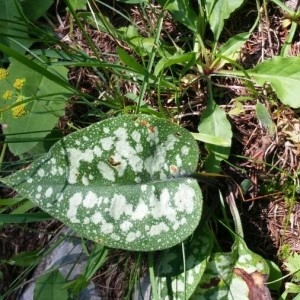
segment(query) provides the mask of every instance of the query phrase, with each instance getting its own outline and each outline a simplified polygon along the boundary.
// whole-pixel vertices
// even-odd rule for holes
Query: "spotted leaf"
[[[272,299],[269,291],[265,283],[268,277],[269,269],[268,265],[263,259],[263,258],[249,250],[244,241],[238,238],[234,244],[232,252],[220,253],[214,253],[211,257],[204,274],[197,289],[191,299],[191,300],[220,299],[233,300],[237,299],[246,300],[270,300]]]
[[[195,171],[198,161],[198,149],[197,144],[189,132],[183,128],[166,120],[146,115],[125,115],[120,117],[105,120],[69,135],[54,145],[49,152],[28,167],[1,180],[6,184],[12,187],[21,195],[29,198],[45,211],[72,228],[85,237],[110,247],[144,251],[162,249],[172,247],[185,239],[193,232],[199,221],[202,209],[202,196],[197,181],[189,176]]]
[[[155,267],[155,276],[157,281],[157,285],[161,300],[162,299],[189,299],[195,290],[201,279],[203,274],[204,274],[213,244],[213,238],[207,226],[201,224],[199,228],[194,233],[191,240],[184,245],[184,254],[181,244],[163,251]]]

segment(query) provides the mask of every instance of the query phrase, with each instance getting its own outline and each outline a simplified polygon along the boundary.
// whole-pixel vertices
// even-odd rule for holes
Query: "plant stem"
[[[150,276],[150,280],[152,288],[153,298],[154,300],[158,300],[160,299],[159,296],[155,279],[154,270],[154,265],[153,252],[149,252],[148,255],[149,272]]]
[[[2,168],[2,166],[5,154],[7,147],[7,143],[3,143],[3,144],[0,156],[0,171]]]
[[[277,0],[270,0],[278,6],[284,11],[291,16],[292,16],[296,13],[282,2],[283,1]]]
[[[291,27],[289,31],[289,33],[286,40],[285,41],[280,52],[280,56],[285,57],[289,55],[289,50],[290,52],[292,42],[295,35],[298,24],[294,21],[292,21]]]
[[[163,20],[163,12],[164,14],[163,10],[160,14],[159,20],[158,22],[156,34],[153,48],[152,49],[149,59],[148,65],[147,68],[147,72],[145,75],[141,90],[140,92],[138,101],[136,109],[136,114],[138,114],[140,109],[141,103],[143,99],[147,89],[149,81],[149,74],[151,74],[152,66],[153,68],[154,61],[156,54],[157,49],[162,28]]]

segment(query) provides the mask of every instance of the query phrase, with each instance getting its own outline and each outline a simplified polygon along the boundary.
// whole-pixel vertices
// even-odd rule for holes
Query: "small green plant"
[[[287,271],[289,272],[288,275],[290,277],[290,281],[285,283],[285,290],[283,294],[281,295],[280,300],[291,299],[297,300],[300,299],[300,289],[299,285],[300,277],[300,255],[298,254],[293,254],[289,253],[291,254],[286,258],[285,263],[284,262]],[[290,293],[291,294],[296,294],[298,295],[293,298],[289,298]]]

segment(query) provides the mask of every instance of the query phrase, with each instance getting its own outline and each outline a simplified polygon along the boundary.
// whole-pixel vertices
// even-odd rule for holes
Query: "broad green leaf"
[[[34,291],[33,300],[41,300],[39,299],[48,300],[68,300],[68,293],[66,289],[65,290],[64,285],[66,281],[62,274],[61,274],[59,270],[55,269],[42,275],[37,278]]]
[[[149,73],[146,68],[141,65],[131,56],[124,50],[122,48],[118,47],[117,50],[117,52],[120,58],[125,64],[131,68],[136,72],[143,75],[144,76],[148,73]]]
[[[208,143],[215,144],[219,146],[231,146],[232,133],[231,126],[226,116],[226,113],[215,103],[213,103],[208,105],[205,111],[203,112],[198,128],[200,135],[197,135],[203,142]]]
[[[300,288],[299,284],[296,284],[292,282],[286,282],[285,286],[285,290],[283,294],[281,295],[280,300],[290,299],[295,300],[300,300]],[[288,297],[288,294],[297,294],[294,298]]]
[[[40,250],[36,250],[32,251],[24,251],[17,254],[11,257],[8,262],[9,264],[23,267],[33,265],[39,262],[40,258],[41,260]]]
[[[269,271],[268,283],[268,287],[270,290],[274,290],[278,292],[279,292],[282,286],[283,276],[280,268],[275,262],[265,259],[269,267],[270,273]]]
[[[259,121],[260,123],[261,121],[262,126],[266,128],[269,134],[272,135],[275,133],[276,127],[275,123],[273,122],[270,114],[268,110],[262,103],[258,102],[256,105],[256,114]]]
[[[184,299],[184,298],[188,299],[192,295],[200,281],[201,278],[206,268],[207,263],[209,259],[210,253],[213,245],[213,241],[207,225],[204,225],[195,231],[190,241],[184,245],[185,251],[183,256],[181,245],[165,250],[161,255],[156,265],[156,269],[155,274],[157,282],[157,286],[161,299]],[[185,260],[185,271],[184,268],[184,264],[183,260]]]
[[[154,74],[157,76],[166,68],[172,65],[177,64],[181,64],[185,65],[190,63],[191,62],[195,61],[196,57],[195,58],[195,53],[186,53],[182,54],[175,54],[171,56],[165,57],[159,60],[156,65],[155,67]]]
[[[229,146],[228,141],[227,142],[224,138],[215,136],[209,134],[203,133],[193,133],[195,132],[191,133],[196,140],[215,145],[219,145],[223,147]]]
[[[53,0],[47,0],[39,1],[37,6],[37,1],[35,0],[21,0],[20,4],[21,3],[23,11],[27,18],[33,21],[34,21],[43,16],[51,6],[54,2]]]
[[[231,147],[228,147],[219,146],[215,145],[206,143],[205,146],[208,152],[208,155],[205,161],[205,170],[210,173],[218,173],[222,170],[220,166],[222,161],[227,159],[229,156]]]
[[[150,55],[153,50],[153,49],[155,46],[155,39],[151,37],[143,37],[137,36],[133,38],[132,38],[129,40],[128,41],[131,47],[141,56],[143,56]]]
[[[229,63],[229,61],[225,59],[227,58],[230,60],[235,60],[239,58],[240,52],[241,49],[246,42],[249,38],[250,34],[249,32],[243,32],[245,33],[240,33],[232,37],[228,40],[227,39],[226,43],[221,46],[218,52],[218,55],[222,56],[222,58],[217,58],[216,62],[213,63],[214,67],[219,69],[223,67],[226,63]]]
[[[27,213],[25,214],[1,214],[0,217],[0,223],[12,224],[17,223],[26,223],[43,221],[52,219],[52,217],[46,213]]]
[[[69,84],[68,80],[61,76],[61,74],[56,74],[50,71],[44,66],[41,65],[30,58],[21,54],[14,50],[0,43],[0,51],[1,51],[10,57],[19,62],[25,67],[25,66],[39,73],[48,79],[55,82],[57,84],[65,89],[71,90],[73,94],[76,93],[76,89]],[[77,66],[82,66],[82,61],[81,61],[77,64],[76,62],[72,62],[72,66],[79,65]],[[86,61],[85,66],[90,65]],[[114,69],[118,67],[118,65],[114,65]],[[45,64],[49,65],[49,61]],[[63,64],[67,65],[69,64],[65,63]],[[100,66],[103,66],[102,62]],[[105,66],[109,66],[108,64]],[[78,58],[78,56],[75,57]],[[92,65],[95,66],[95,64]]]
[[[199,285],[191,300],[219,299],[226,300],[231,300],[268,299],[272,300],[270,294],[265,284],[268,277],[269,270],[268,265],[263,258],[249,250],[246,245],[245,242],[240,239],[234,243],[232,252],[224,253],[216,253],[212,255]]]
[[[199,136],[196,132],[195,138],[199,139],[203,142],[206,143],[206,147],[209,153],[209,155],[206,160],[205,164],[207,172],[218,173],[220,170],[220,165],[221,161],[228,158],[230,150],[232,135],[231,125],[226,116],[226,114],[213,100],[208,105],[206,109],[202,114],[200,122],[198,126]]]
[[[86,7],[88,0],[69,0],[69,4],[72,6],[73,10],[85,10],[86,8]]]
[[[50,133],[60,117],[64,114],[64,110],[67,99],[65,94],[69,91],[61,87],[60,85],[27,67],[12,58],[11,63],[8,69],[8,76],[6,80],[0,80],[0,97],[3,98],[3,95],[8,89],[14,93],[11,99],[1,99],[0,105],[0,109],[5,111],[2,114],[3,117],[2,122],[6,124],[4,131],[10,150],[15,155],[20,155],[31,150]],[[22,95],[26,98],[33,98],[25,106],[26,114],[18,117],[13,114],[13,109],[5,110],[15,104],[19,93],[12,86],[16,79],[24,79],[26,80],[21,91]],[[60,66],[47,67],[47,70],[66,79],[68,70],[64,67]]]
[[[198,145],[188,131],[166,120],[143,114],[139,115],[126,115],[100,122],[72,134],[55,144],[48,153],[32,164],[28,169],[19,171],[3,179],[4,183],[12,187],[20,194],[30,199],[46,211],[86,237],[109,247],[146,251],[169,248],[186,239],[194,230],[198,224],[201,215],[202,205],[201,191],[196,180],[188,177],[196,171],[198,160]]]
[[[300,99],[298,96],[300,93],[300,57],[275,57],[258,64],[253,70],[249,70],[248,74],[251,76],[262,86],[266,83],[270,83],[272,87],[276,93],[281,102],[294,108],[300,108]]]
[[[146,3],[149,1],[147,0],[116,0],[119,2],[129,4],[137,4]]]
[[[175,20],[181,23],[190,29],[193,33],[197,33],[197,18],[198,18],[192,5],[191,6],[191,1],[187,0],[158,0],[158,3],[164,7],[164,9],[168,10],[171,14],[174,19]]]
[[[285,263],[284,263],[287,268],[289,272],[293,273],[294,280],[298,282],[300,282],[300,255],[296,253],[294,255],[290,255],[287,259]]]
[[[19,42],[25,47],[29,47],[32,43],[28,38],[27,28],[23,22],[19,20],[22,19],[22,15],[21,15],[17,5],[16,6],[17,1],[7,0],[1,0],[0,3],[0,42],[17,51],[21,53],[25,53],[25,49],[8,38],[8,37],[12,38],[18,42]]]
[[[229,18],[232,12],[233,12],[243,4],[244,0],[206,0],[207,12],[207,18],[208,18],[211,29],[214,35],[215,41],[218,41],[224,26],[224,21]]]

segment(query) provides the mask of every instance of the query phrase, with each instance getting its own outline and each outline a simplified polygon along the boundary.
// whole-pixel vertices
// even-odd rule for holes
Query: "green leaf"
[[[280,268],[275,262],[265,259],[269,267],[270,273],[269,272],[268,283],[268,287],[270,290],[274,290],[278,292],[279,292],[282,286],[282,278],[283,276]]]
[[[249,250],[243,240],[239,239],[234,244],[232,252],[224,253],[214,253],[211,257],[204,274],[198,287],[191,300],[202,299],[230,300],[243,299],[271,299],[270,293],[265,284],[268,277],[269,270],[268,265],[263,258]]]
[[[9,0],[1,0],[0,3],[0,42],[8,46],[8,47],[21,53],[25,53],[26,50],[23,47],[29,47],[32,43],[28,38],[27,29],[24,22],[19,20],[22,19],[22,15],[21,15],[17,5],[16,6],[17,1]],[[21,43],[24,46],[22,47],[7,37],[13,38],[16,41]]]
[[[36,0],[21,0],[21,3],[23,11],[27,18],[33,21],[34,21],[43,16],[51,6],[52,5],[54,1],[52,0],[47,0],[39,1],[38,6]]]
[[[231,126],[226,116],[226,113],[215,103],[213,103],[208,105],[205,111],[203,112],[198,128],[200,135],[196,135],[201,138],[200,140],[205,143],[209,143],[214,144],[220,146],[227,146],[227,147],[231,145],[232,133]]]
[[[69,4],[72,6],[73,10],[85,10],[86,8],[86,7],[88,0],[69,0]]]
[[[63,78],[59,73],[57,74],[53,73],[46,68],[46,67],[41,65],[30,58],[21,54],[14,50],[0,43],[0,51],[1,51],[9,56],[9,57],[14,59],[24,65],[21,67],[25,66],[39,73],[48,79],[53,81],[65,89],[72,91],[73,94],[76,93],[76,89],[70,85],[70,84],[66,78]],[[73,60],[72,65],[78,65],[82,66],[82,61],[81,61],[77,64]],[[115,68],[119,67],[116,65],[114,65],[114,69]],[[88,65],[87,61],[84,66]],[[49,65],[49,61],[45,64]],[[65,65],[69,65],[66,62]],[[78,56],[76,56],[77,60]],[[108,64],[105,66],[109,66]],[[103,67],[102,63],[101,64]]]
[[[206,143],[206,147],[209,153],[209,155],[206,160],[205,164],[207,172],[218,173],[220,170],[220,165],[221,161],[228,158],[230,150],[232,135],[231,125],[226,116],[226,113],[213,101],[209,103],[206,109],[203,113],[198,127],[199,135],[198,133],[194,134],[195,138],[200,140],[205,143]]]
[[[281,102],[294,108],[300,108],[300,98],[296,95],[300,95],[300,57],[275,57],[258,64],[253,70],[249,70],[248,74],[254,77],[258,84],[262,86],[266,83],[270,83],[272,87],[276,93]]]
[[[207,18],[208,18],[211,29],[214,35],[215,41],[218,41],[224,26],[224,21],[229,18],[232,12],[233,12],[243,4],[244,0],[206,0],[207,12]]]
[[[205,168],[207,172],[212,173],[218,173],[222,170],[220,166],[222,161],[227,159],[229,156],[231,148],[229,147],[218,146],[211,144],[205,144],[205,146],[208,152],[208,155],[205,161]]]
[[[14,116],[11,109],[7,110],[3,112],[3,118],[2,122],[6,124],[4,131],[10,150],[13,154],[17,156],[29,151],[33,148],[50,133],[60,117],[64,114],[64,110],[67,99],[65,94],[69,91],[53,81],[25,66],[21,63],[11,58],[11,63],[8,69],[8,75],[7,80],[0,81],[0,98],[7,90],[11,90],[15,93],[12,98],[7,100],[1,99],[0,105],[0,109],[4,110],[15,104],[18,96],[17,91],[12,88],[12,85],[16,79],[20,79],[24,78],[26,81],[22,90],[22,95],[26,98],[33,98],[25,106],[27,114],[19,117]],[[66,79],[68,71],[64,66],[49,66],[47,70]]]
[[[53,218],[49,215],[45,213],[27,213],[25,214],[1,214],[0,217],[0,223],[5,223],[9,224],[18,223],[26,223],[43,221],[52,219]]]
[[[129,4],[137,4],[146,3],[149,1],[147,0],[116,0],[119,2]]]
[[[195,53],[186,53],[182,54],[175,54],[171,56],[165,57],[159,60],[156,65],[155,68],[154,73],[157,77],[161,72],[163,72],[165,68],[167,68],[172,65],[177,64],[181,64],[185,65],[195,61],[196,60]]]
[[[192,32],[197,33],[197,15],[191,4],[191,1],[187,0],[158,0],[158,3],[171,13],[173,18],[177,21],[181,23],[190,29]]]
[[[126,115],[100,122],[72,134],[55,144],[48,153],[36,161],[28,168],[2,179],[4,183],[12,187],[20,194],[30,199],[46,211],[86,237],[109,247],[146,251],[168,248],[181,242],[193,232],[200,219],[202,207],[202,196],[197,180],[188,177],[196,171],[198,160],[198,147],[196,142],[187,130],[166,120],[142,114],[140,115]]]
[[[30,266],[36,264],[41,258],[40,254],[40,250],[37,250],[33,251],[24,251],[17,254],[11,257],[8,262],[9,264],[13,265],[22,266],[20,267]]]
[[[35,284],[34,295],[33,299],[36,300],[41,300],[39,299],[48,300],[68,300],[68,294],[67,290],[63,288],[65,281],[65,279],[59,270],[55,269],[42,275],[38,277]]]
[[[155,46],[155,39],[151,37],[143,37],[137,36],[128,40],[128,44],[141,56],[143,56],[150,55],[153,50],[153,49]]]
[[[246,42],[249,38],[251,33],[247,32],[243,32],[245,33],[240,33],[232,37],[226,41],[226,43],[221,46],[217,54],[225,58],[219,58],[217,59],[217,63],[212,63],[219,69],[229,62],[226,58],[230,60],[235,60],[239,58],[240,52],[241,49]]]
[[[261,121],[262,126],[266,128],[269,134],[272,135],[275,133],[276,127],[275,123],[273,122],[270,114],[268,110],[262,103],[258,102],[256,105],[256,114],[259,121],[260,123]]]
[[[296,281],[300,281],[300,255],[295,253],[294,255],[290,255],[287,259],[285,263],[284,263],[287,268],[289,272],[293,273],[294,278]]]
[[[141,65],[131,56],[124,50],[123,49],[118,47],[117,50],[117,52],[119,56],[122,61],[136,72],[145,76],[148,72],[149,73],[146,68]]]
[[[87,264],[85,270],[84,275],[86,279],[87,280],[91,280],[92,278],[95,274],[106,261],[107,260],[108,250],[107,248],[102,246],[98,244],[95,244],[92,253],[89,255]]]
[[[195,231],[191,241],[190,241],[184,245],[185,251],[183,256],[181,245],[165,250],[161,255],[156,265],[155,275],[157,280],[157,285],[161,299],[185,299],[183,298],[189,299],[195,290],[200,281],[201,278],[204,273],[210,254],[213,245],[213,241],[207,225],[204,225]],[[184,270],[184,266],[183,259],[185,262],[185,272]]]

